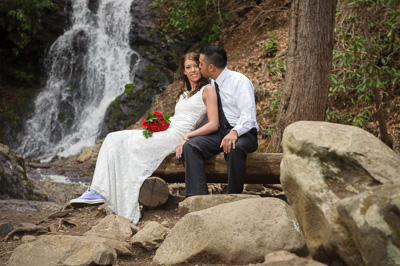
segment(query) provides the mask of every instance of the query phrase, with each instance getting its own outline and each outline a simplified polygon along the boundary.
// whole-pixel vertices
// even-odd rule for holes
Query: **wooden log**
[[[253,153],[248,154],[246,166],[246,177],[243,183],[250,184],[280,184],[280,165],[283,154],[281,153]],[[168,183],[178,183],[185,182],[185,168],[183,162],[176,159],[174,153],[166,158],[154,173],[154,175],[159,177]],[[227,183],[227,169],[226,162],[222,153],[211,158],[205,162],[205,166],[207,175],[207,183]]]
[[[160,178],[154,176],[146,179],[142,185],[139,195],[139,202],[143,205],[147,207],[157,207],[162,205],[168,200],[169,194],[169,190],[168,186],[166,182]]]

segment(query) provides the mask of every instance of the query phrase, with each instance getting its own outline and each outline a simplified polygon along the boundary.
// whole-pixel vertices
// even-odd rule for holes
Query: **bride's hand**
[[[183,146],[186,141],[187,140],[181,139],[179,143],[176,148],[176,158],[179,159],[181,158],[183,151]]]

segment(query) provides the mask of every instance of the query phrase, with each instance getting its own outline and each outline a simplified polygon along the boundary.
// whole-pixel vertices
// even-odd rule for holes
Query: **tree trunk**
[[[143,205],[147,207],[157,207],[163,205],[168,199],[169,195],[169,191],[168,184],[163,180],[157,177],[148,177],[144,182],[140,190],[139,198],[139,202]]]
[[[376,118],[378,122],[379,126],[381,141],[391,148],[392,148],[392,144],[390,140],[386,124],[386,120],[385,115],[383,108],[382,98],[380,93],[379,88],[375,87],[372,88],[374,103],[375,101],[376,111]]]
[[[294,0],[292,3],[287,64],[287,70],[284,90],[282,94],[279,108],[277,116],[277,121],[272,138],[271,146],[273,152],[282,152],[281,144],[284,129],[292,123],[300,120],[319,121],[324,121],[330,81],[330,77],[334,40],[333,35],[336,5],[337,0]]]

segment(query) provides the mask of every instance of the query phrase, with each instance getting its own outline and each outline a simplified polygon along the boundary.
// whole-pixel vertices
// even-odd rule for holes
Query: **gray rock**
[[[400,183],[400,157],[392,150],[371,134],[357,127],[322,122],[300,121],[292,124],[285,129],[282,144],[284,153],[281,165],[281,182],[285,193],[295,213],[305,237],[308,247],[313,258],[320,261],[343,260],[349,265],[361,265],[363,261],[360,250],[355,249],[355,240],[339,220],[339,215],[336,209],[337,204],[343,199],[355,196],[382,184]]]
[[[291,208],[284,201],[273,198],[257,198],[237,201],[223,204],[200,211],[187,214],[178,222],[158,249],[154,258],[153,262],[169,265],[195,262],[237,264],[263,262],[265,254],[280,250],[286,250],[291,252],[300,253],[305,252],[305,243]]]
[[[0,225],[0,236],[4,237],[5,236],[13,230],[13,227],[11,223],[9,222],[1,222]]]
[[[179,203],[179,215],[183,216],[189,213],[202,210],[219,205],[220,204],[232,202],[240,200],[248,199],[253,198],[261,198],[257,195],[239,194],[216,194],[214,195],[205,195],[188,197],[183,201]]]
[[[17,154],[11,150],[8,146],[0,143],[0,199],[7,199],[11,198],[20,199],[35,199],[44,200],[46,195],[39,194],[34,192],[34,184],[27,177],[26,173],[25,162],[21,155]]]
[[[57,235],[53,236],[48,235],[44,236],[40,236],[36,241],[23,244],[16,248],[8,262],[9,266],[34,265],[50,266],[57,265],[111,265],[115,263],[118,254],[126,255],[130,254],[129,247],[127,243],[120,241],[92,236],[77,236]]]
[[[354,242],[362,257],[364,265],[400,265],[400,183],[392,185],[384,185],[376,187],[359,195],[341,200],[337,206],[340,221],[344,223],[348,229]]]
[[[244,187],[245,191],[252,192],[261,192],[265,190],[265,187],[261,184],[246,184]]]
[[[90,161],[93,165],[96,162],[99,151],[101,147],[102,141],[93,146],[91,146],[87,148],[79,155],[78,160],[81,163],[88,161]]]
[[[134,234],[140,230],[136,225],[134,225],[130,219],[121,216],[115,215],[109,215],[104,218],[96,225],[92,227],[92,229],[84,233],[84,236],[95,236],[123,241],[127,240]]]
[[[274,252],[272,253],[266,254],[264,263],[258,264],[253,265],[256,266],[308,266],[326,266],[326,264],[321,263],[317,261],[312,260],[312,259],[300,257],[295,254],[285,251],[281,251]]]
[[[142,230],[141,230],[137,233],[131,238],[131,242],[133,246],[145,248],[147,250],[152,250],[158,248],[167,236],[170,229],[166,228],[160,224],[154,221],[151,221],[146,223]]]

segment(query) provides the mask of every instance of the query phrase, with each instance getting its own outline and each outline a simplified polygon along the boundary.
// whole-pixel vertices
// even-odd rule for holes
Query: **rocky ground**
[[[70,164],[75,160],[69,157],[69,162],[62,167],[59,166],[59,162],[47,164],[45,169],[27,167],[28,175],[35,183],[38,189],[43,193],[47,194],[52,202],[46,202],[15,200],[13,199],[0,201],[0,224],[11,224],[14,230],[16,229],[20,231],[10,233],[2,237],[0,244],[0,265],[6,265],[15,248],[29,240],[29,237],[47,234],[48,235],[72,235],[76,236],[81,235],[89,230],[107,215],[105,209],[101,206],[88,207],[75,209],[65,203],[86,189],[85,185],[74,183],[62,183],[46,180],[39,180],[38,170],[45,176],[57,176],[61,177],[60,173],[70,176],[72,181],[78,175],[85,176],[83,166],[74,169],[70,168]],[[156,208],[146,208],[142,206],[142,218],[138,224],[141,229],[147,221],[155,221],[170,229],[173,228],[180,218],[178,211],[178,205],[184,198],[184,184],[169,184],[170,194],[168,201],[163,206]],[[116,265],[156,265],[152,260],[154,256],[155,252],[136,247],[131,249],[132,256],[118,257]],[[274,196],[285,199],[283,194],[279,189],[267,188],[258,185],[258,189],[252,188],[252,190],[262,190],[258,192],[248,192],[246,193],[257,194],[264,196]],[[212,184],[209,186],[211,193],[225,193],[225,185],[217,184]]]
[[[65,235],[81,235],[87,231],[96,224],[107,215],[103,207],[89,207],[78,209],[70,209],[67,215],[63,217],[48,218],[53,214],[59,212],[52,210],[44,210],[32,211],[28,210],[24,211],[4,210],[4,206],[0,206],[0,223],[9,222],[15,227],[23,223],[29,223],[44,227],[51,228],[47,234],[54,235],[54,234]],[[177,211],[177,198],[173,197],[163,206],[157,209],[143,211],[143,217],[138,226],[140,227],[148,221],[156,221],[163,224],[165,227],[172,228],[179,219]],[[23,231],[12,235],[5,241],[5,237],[0,243],[0,265],[6,265],[14,249],[25,241],[23,236],[30,235],[36,236],[44,233]],[[151,262],[155,252],[137,248],[131,248],[132,256],[118,258],[116,265],[156,265]]]

